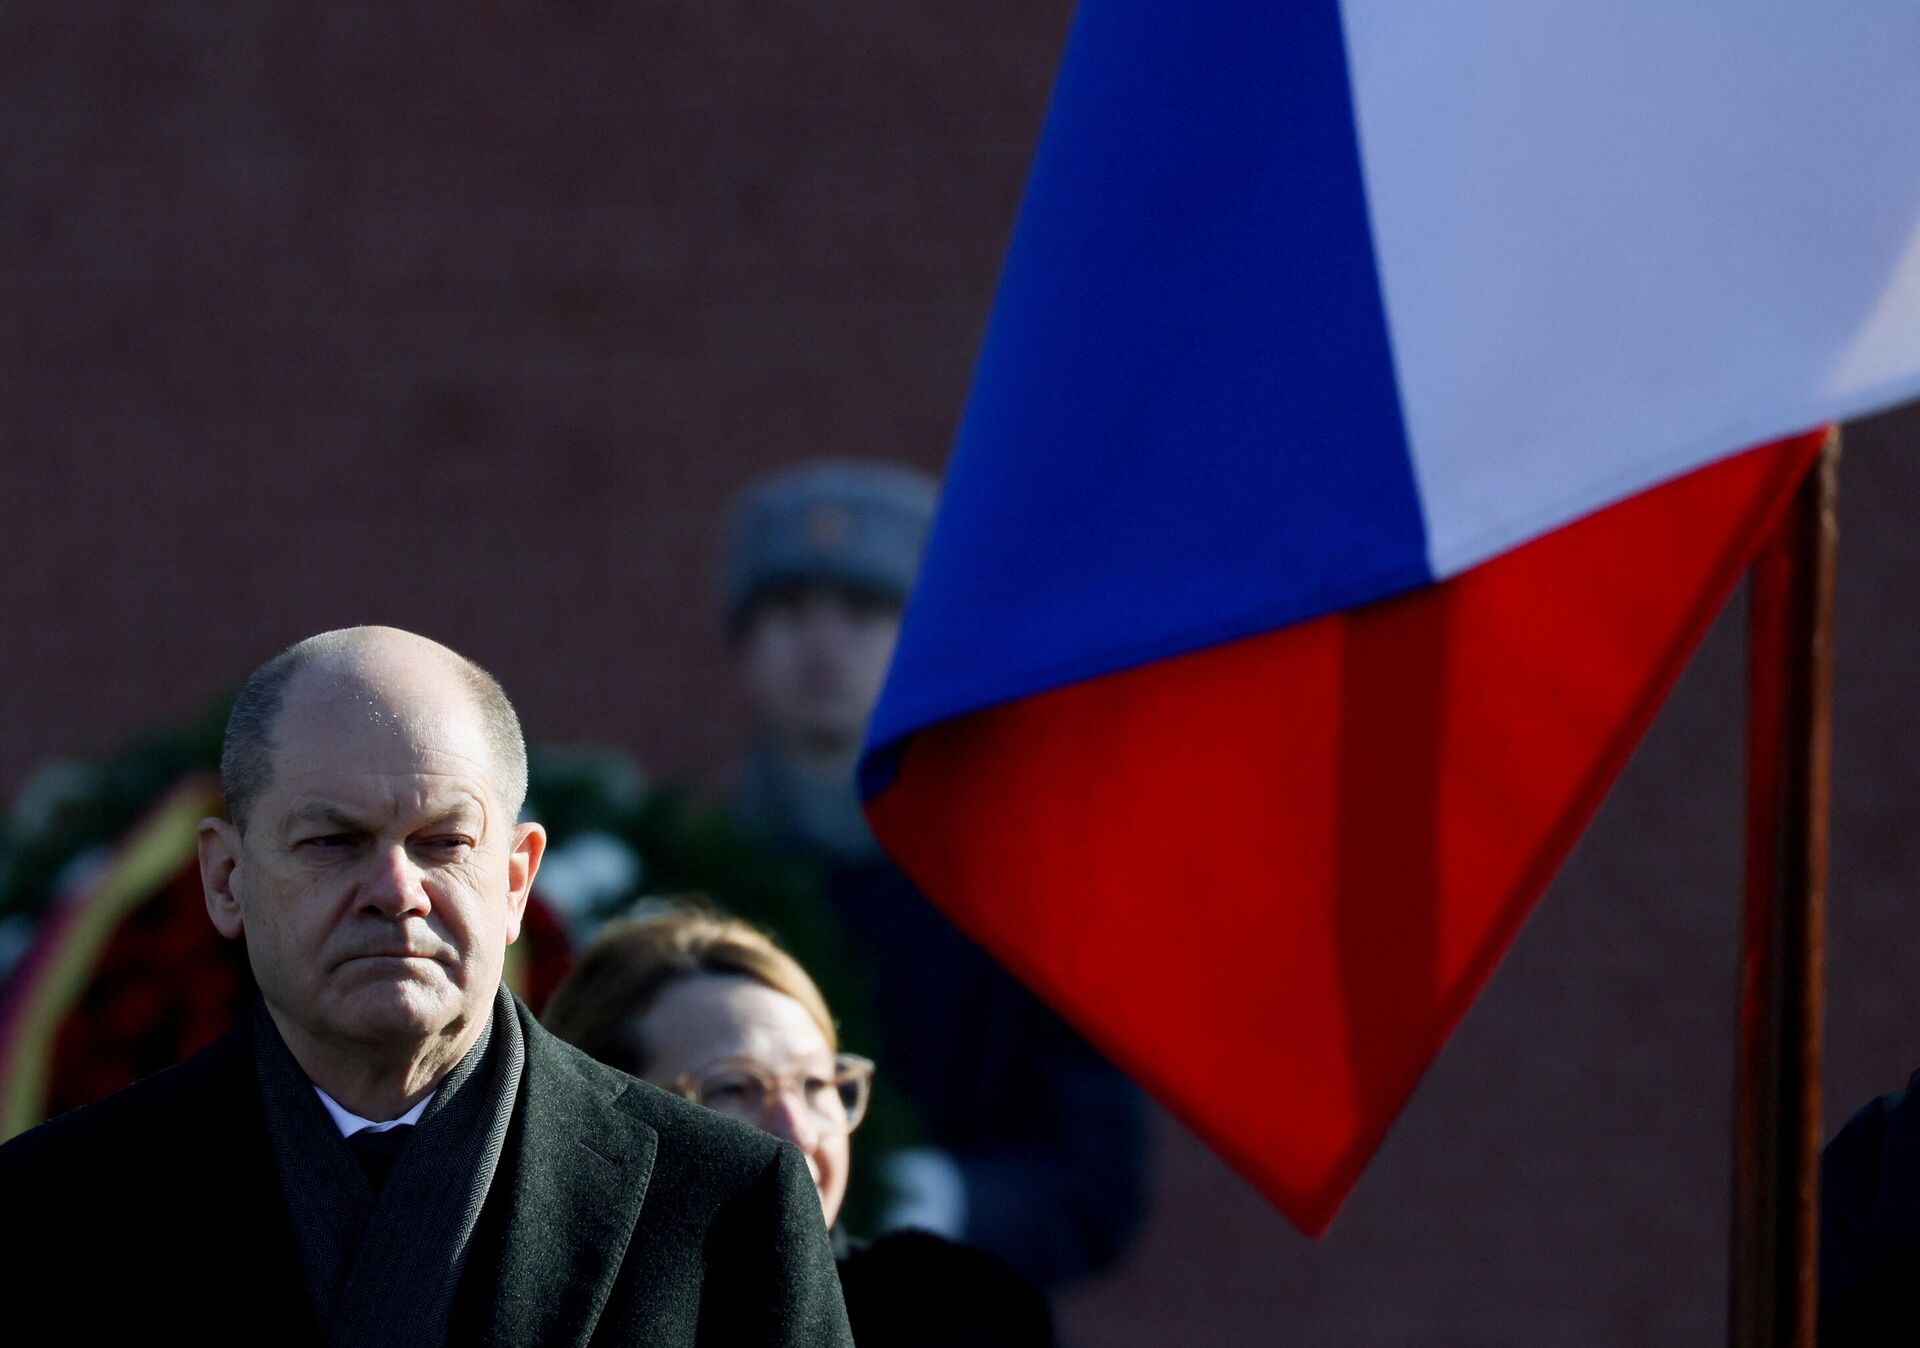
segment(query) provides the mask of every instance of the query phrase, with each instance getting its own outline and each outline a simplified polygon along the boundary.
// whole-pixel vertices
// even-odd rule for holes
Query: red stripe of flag
[[[1818,449],[1815,433],[1733,457],[1569,526],[1446,583],[1397,599],[1024,699],[932,727],[910,740],[896,780],[868,808],[885,845],[936,902],[1229,1159],[1304,1230],[1323,1231],[1427,1066],[1477,994],[1589,819]]]

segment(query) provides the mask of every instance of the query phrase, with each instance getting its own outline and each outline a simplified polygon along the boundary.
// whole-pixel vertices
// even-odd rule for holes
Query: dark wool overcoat
[[[479,1221],[454,1305],[448,1343],[572,1348],[579,1345],[850,1345],[836,1272],[814,1187],[797,1150],[602,1065],[548,1035],[516,1001],[526,1044],[525,1064],[505,1148]],[[0,1269],[4,1269],[6,1338],[14,1343],[147,1341],[174,1331],[195,1345],[318,1342],[266,1126],[247,1029],[242,1028],[188,1061],[95,1104],[60,1117],[0,1147]]]

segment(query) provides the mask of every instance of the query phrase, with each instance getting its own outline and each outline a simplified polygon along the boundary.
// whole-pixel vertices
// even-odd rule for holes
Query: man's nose
[[[819,1126],[812,1112],[793,1090],[786,1089],[777,1090],[769,1103],[765,1120],[765,1130],[782,1139],[792,1142],[804,1152],[810,1151],[817,1141]]]
[[[430,911],[431,904],[424,887],[422,874],[404,846],[395,846],[377,852],[374,871],[363,888],[361,909],[395,919],[411,915],[423,915]]]

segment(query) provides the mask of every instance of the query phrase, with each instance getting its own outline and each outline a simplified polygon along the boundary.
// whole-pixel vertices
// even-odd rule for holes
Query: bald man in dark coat
[[[500,981],[544,845],[544,831],[517,818],[525,787],[525,748],[512,709],[490,675],[442,646],[394,629],[367,628],[312,637],[257,670],[236,704],[221,765],[229,817],[202,821],[201,866],[210,917],[224,935],[245,941],[262,1000],[248,1024],[190,1061],[0,1146],[8,1322],[29,1336],[97,1343],[178,1329],[193,1343],[657,1345],[850,1345],[821,1210],[804,1162],[792,1148],[592,1061],[547,1035]]]

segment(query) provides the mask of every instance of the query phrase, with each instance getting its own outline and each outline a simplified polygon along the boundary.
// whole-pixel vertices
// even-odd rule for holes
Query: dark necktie
[[[413,1125],[402,1124],[386,1130],[363,1129],[349,1136],[347,1142],[376,1192],[380,1190],[393,1163],[413,1129]]]

